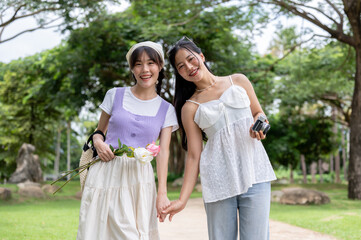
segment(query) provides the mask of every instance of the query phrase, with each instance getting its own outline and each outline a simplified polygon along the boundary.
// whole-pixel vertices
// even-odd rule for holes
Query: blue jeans
[[[205,203],[207,218],[209,240],[237,240],[237,212],[239,212],[239,232],[240,240],[269,240],[269,222],[270,200],[270,192],[271,194],[270,182],[266,182],[264,183],[255,184],[249,188],[247,192],[230,198],[215,202]]]

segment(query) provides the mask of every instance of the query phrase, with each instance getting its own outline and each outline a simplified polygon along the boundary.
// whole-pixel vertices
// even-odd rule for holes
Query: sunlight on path
[[[171,223],[168,219],[163,223],[159,223],[159,228],[161,240],[208,240],[206,217],[202,199],[198,199],[190,199],[185,209],[181,212],[174,216]],[[276,221],[270,221],[270,240],[337,240],[335,238],[309,230]]]

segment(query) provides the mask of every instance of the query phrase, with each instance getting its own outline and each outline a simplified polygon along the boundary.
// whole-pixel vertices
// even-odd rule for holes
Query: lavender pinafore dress
[[[111,240],[127,239],[136,240],[159,240],[156,207],[156,189],[153,169],[150,163],[141,163],[124,155],[116,158],[109,162],[99,162],[93,165],[89,170],[84,189],[81,202],[77,240],[98,240],[102,239]],[[123,104],[124,88],[118,88],[115,96],[114,103],[109,123],[106,143],[118,148],[118,137],[123,144],[134,147],[145,147],[147,144],[157,140],[164,122],[169,105],[170,104],[163,100],[155,117],[137,115],[129,112],[123,108]]]

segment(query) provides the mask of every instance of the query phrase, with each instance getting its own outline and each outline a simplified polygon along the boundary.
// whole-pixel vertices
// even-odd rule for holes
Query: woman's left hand
[[[186,203],[179,199],[178,199],[171,202],[170,206],[163,211],[164,214],[169,214],[169,221],[172,221],[173,216],[177,213],[181,211],[185,208],[186,204]]]
[[[168,198],[166,193],[158,193],[156,203],[157,213],[157,217],[158,217],[160,222],[164,222],[165,219],[166,217],[168,215],[161,212],[169,206],[170,206],[170,202]]]
[[[250,134],[251,137],[253,138],[257,138],[257,140],[262,140],[266,138],[266,135],[262,133],[264,132],[261,130],[258,132],[252,130],[252,128],[254,124],[252,124],[249,130]],[[259,115],[263,113],[260,113],[255,116],[254,121],[256,122]],[[268,118],[267,120],[266,118],[265,122],[269,124]]]
[[[266,135],[262,133],[264,132],[261,130],[258,132],[252,130],[252,128],[254,124],[252,124],[249,130],[250,134],[251,137],[253,138],[257,138],[257,140],[262,140],[266,138]],[[268,124],[268,121],[267,122]]]

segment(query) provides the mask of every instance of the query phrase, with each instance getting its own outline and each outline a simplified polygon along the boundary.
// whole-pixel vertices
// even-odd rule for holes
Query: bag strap
[[[93,151],[93,157],[96,157],[97,156],[97,152],[93,144],[93,137],[95,134],[99,134],[103,136],[105,142],[106,138],[104,134],[101,130],[96,130],[96,131],[92,133],[89,137],[87,141],[84,145],[83,147],[83,151],[87,151],[90,147],[89,148],[89,143],[92,142],[91,145],[91,147]]]
[[[102,136],[105,142],[106,138],[104,134],[101,130],[96,130],[96,131],[92,133],[89,137],[87,141],[87,143],[88,145],[90,141],[93,142],[93,137],[95,134],[99,134],[102,135]]]

